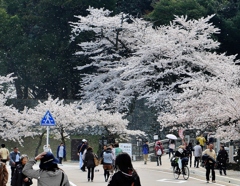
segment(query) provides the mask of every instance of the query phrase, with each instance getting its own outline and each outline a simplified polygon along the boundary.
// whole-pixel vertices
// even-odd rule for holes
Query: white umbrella
[[[168,134],[165,136],[169,139],[177,140],[176,139],[178,138],[173,134]]]

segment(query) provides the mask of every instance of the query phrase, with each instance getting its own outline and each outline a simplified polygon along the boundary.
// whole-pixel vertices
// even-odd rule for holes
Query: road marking
[[[78,186],[76,185],[70,181],[69,181],[71,186]]]
[[[180,184],[187,182],[182,180],[177,180],[165,179],[161,179],[156,181],[163,182],[173,183]]]

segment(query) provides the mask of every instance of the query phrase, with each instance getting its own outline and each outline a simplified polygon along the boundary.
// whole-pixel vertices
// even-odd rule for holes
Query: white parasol
[[[165,136],[169,139],[177,140],[176,139],[178,138],[173,134],[168,134]]]

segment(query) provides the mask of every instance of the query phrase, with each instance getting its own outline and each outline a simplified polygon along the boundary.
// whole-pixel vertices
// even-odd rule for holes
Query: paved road
[[[134,162],[134,166],[140,176],[142,186],[176,186],[180,185],[189,186],[199,186],[206,185],[205,179],[202,177],[196,177],[196,175],[193,176],[195,177],[190,176],[189,180],[184,180],[181,175],[178,180],[174,179],[170,168],[169,166],[169,171],[164,170],[160,167],[151,168],[151,165],[144,165],[140,162]],[[91,186],[95,185],[100,186],[107,186],[107,184],[104,180],[103,174],[103,170],[101,166],[96,167],[99,168],[99,172],[95,172],[95,175],[94,182],[88,182],[87,179],[87,172],[83,172],[78,168],[78,164],[76,163],[66,163],[62,166],[60,166],[67,174],[68,176],[72,186]],[[211,183],[211,185],[220,186],[233,186],[233,184],[228,184],[218,181],[219,182],[215,184]],[[34,182],[33,186],[37,186],[36,180],[34,180]],[[38,169],[38,165],[34,165],[36,166],[34,168]],[[9,183],[8,186],[10,185]]]

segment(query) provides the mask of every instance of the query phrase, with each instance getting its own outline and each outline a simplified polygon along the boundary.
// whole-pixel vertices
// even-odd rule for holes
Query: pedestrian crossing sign
[[[55,126],[55,124],[56,124],[54,119],[51,114],[50,111],[47,111],[43,118],[42,119],[40,123],[41,126]]]

